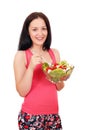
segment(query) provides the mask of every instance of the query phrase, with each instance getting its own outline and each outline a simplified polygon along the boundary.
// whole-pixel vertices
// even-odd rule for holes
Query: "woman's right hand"
[[[35,66],[38,64],[39,64],[43,63],[43,59],[41,55],[37,54],[33,54],[30,61],[29,67],[34,70]]]

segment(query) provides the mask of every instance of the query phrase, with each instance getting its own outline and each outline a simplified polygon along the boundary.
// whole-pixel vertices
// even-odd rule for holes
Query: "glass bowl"
[[[63,60],[64,61],[60,61],[59,63],[52,64],[50,65],[46,62],[42,64],[42,69],[46,75],[47,79],[54,83],[56,83],[60,81],[65,81],[70,78],[71,75],[74,68],[74,66],[69,64],[67,61]]]

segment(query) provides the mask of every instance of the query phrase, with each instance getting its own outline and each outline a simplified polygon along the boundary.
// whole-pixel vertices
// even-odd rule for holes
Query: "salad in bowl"
[[[45,61],[42,65],[42,69],[46,75],[48,80],[49,80],[54,83],[56,83],[60,81],[66,81],[66,80],[70,78],[68,77],[70,77],[72,72],[74,68],[74,66],[69,64],[67,61],[63,60],[58,63],[52,64],[50,65],[46,62]]]

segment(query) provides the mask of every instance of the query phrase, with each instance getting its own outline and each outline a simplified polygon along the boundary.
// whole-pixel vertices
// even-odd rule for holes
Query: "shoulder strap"
[[[25,49],[26,61],[27,61],[26,64],[26,68],[28,68],[29,63],[31,55],[30,51],[29,50],[28,48],[26,51]]]
[[[48,51],[52,59],[54,64],[56,63],[56,59],[53,51],[51,50],[53,49],[49,49],[49,51]]]

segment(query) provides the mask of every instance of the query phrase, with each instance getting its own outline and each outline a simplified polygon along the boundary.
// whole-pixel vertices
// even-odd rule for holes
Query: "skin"
[[[23,51],[17,51],[17,52],[14,59],[14,71],[16,86],[16,88],[20,96],[25,97],[29,92],[31,88],[32,80],[34,69],[37,64],[42,63],[45,61],[48,61],[50,64],[52,61],[52,60],[49,54],[46,50],[44,51],[42,50],[42,46],[47,37],[48,33],[46,25],[43,19],[39,18],[35,19],[30,23],[29,29],[28,27],[29,34],[32,40],[33,44],[33,46],[29,49],[32,51],[33,55],[32,55],[30,63],[27,69],[26,68],[26,59],[25,52]],[[54,49],[53,48],[54,55],[55,53],[56,61],[59,62],[60,60],[60,56],[58,50]],[[64,86],[64,82],[59,82],[56,84],[56,88],[58,91],[61,90]]]

